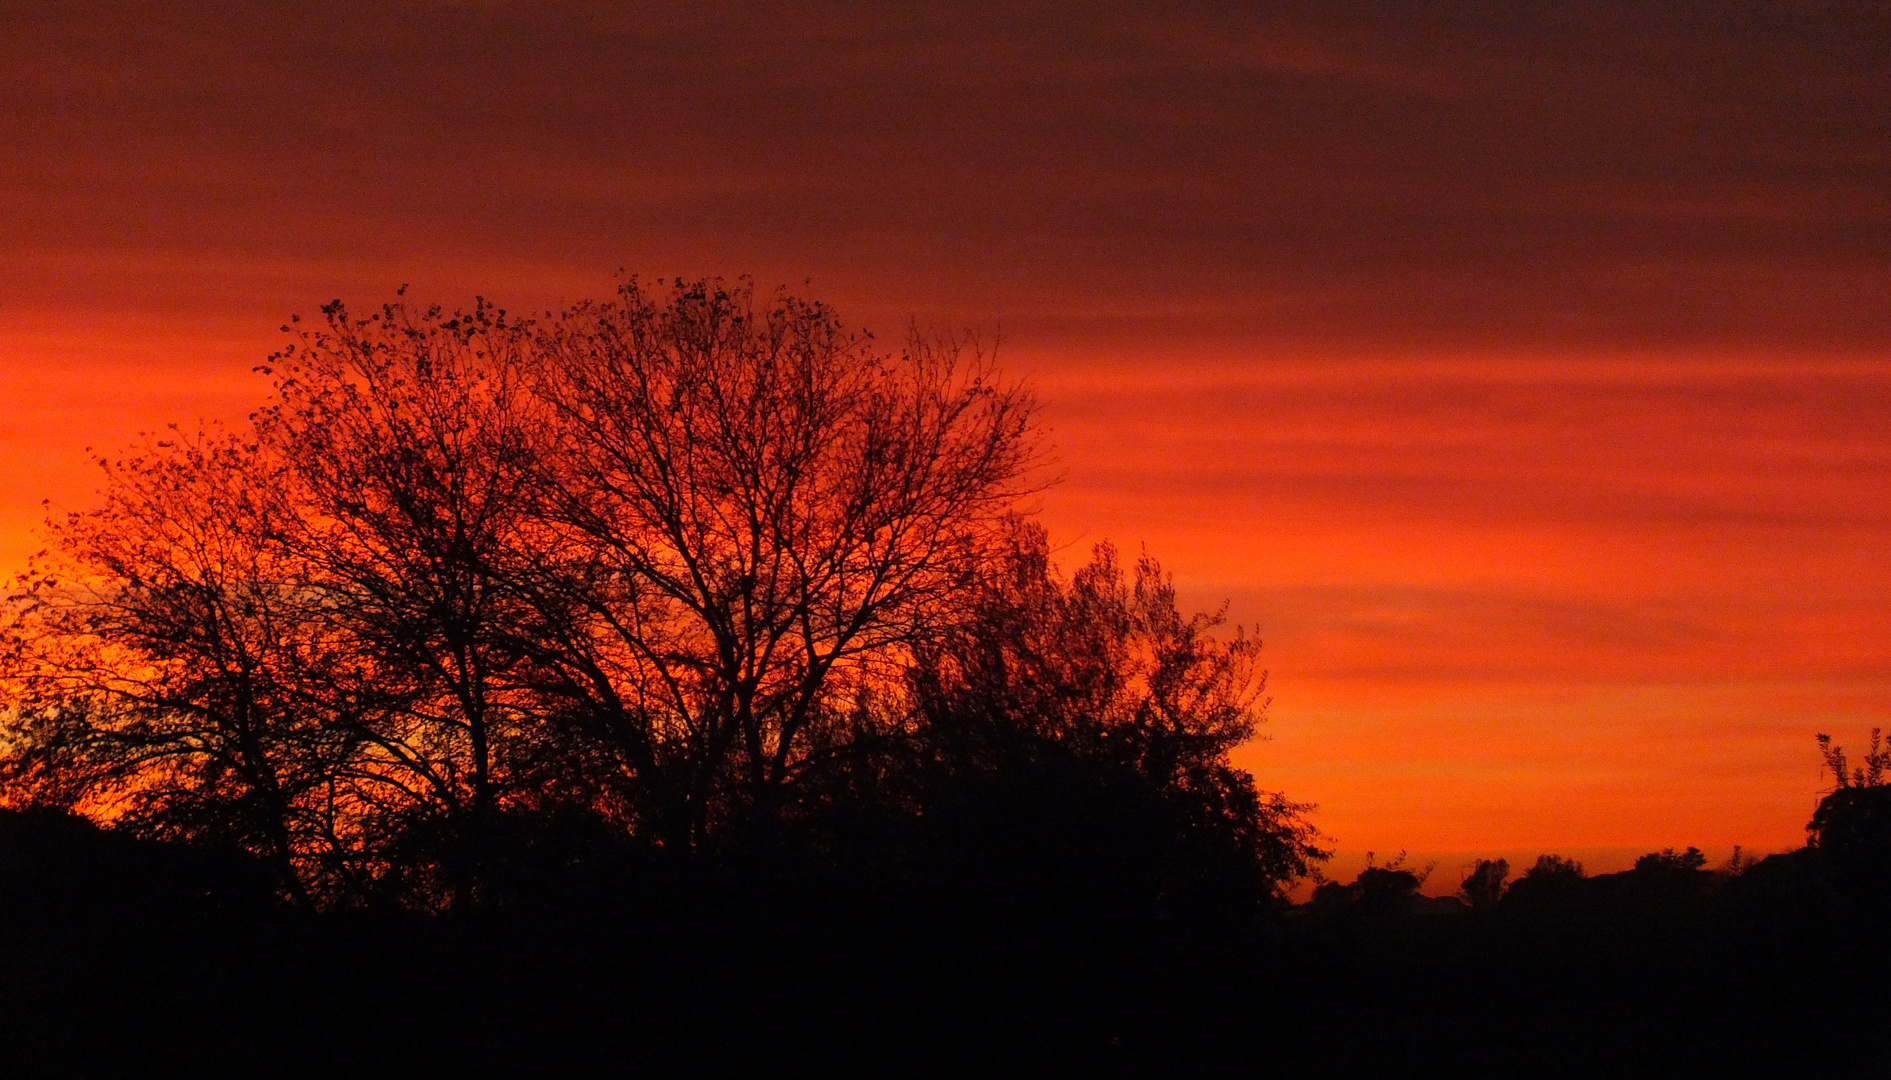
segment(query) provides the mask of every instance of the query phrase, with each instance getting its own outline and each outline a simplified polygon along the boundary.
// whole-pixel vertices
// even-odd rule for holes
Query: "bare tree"
[[[102,462],[109,480],[103,507],[52,523],[56,554],[22,578],[7,633],[6,670],[13,709],[4,764],[9,798],[73,807],[148,834],[229,839],[252,849],[276,869],[285,893],[307,902],[311,883],[335,868],[334,823],[325,813],[324,786],[348,747],[312,702],[311,687],[331,681],[330,653],[312,630],[311,612],[289,581],[295,577],[269,542],[284,518],[280,473],[250,445],[225,435],[173,436],[124,461]]]
[[[612,303],[579,306],[551,325],[541,338],[539,388],[563,431],[548,497],[549,517],[564,533],[554,660],[592,728],[618,750],[651,825],[671,844],[696,845],[716,822],[741,807],[769,815],[846,700],[900,652],[971,577],[996,523],[1024,491],[1034,458],[1033,399],[1020,387],[1000,381],[986,356],[955,343],[914,338],[896,356],[875,352],[869,339],[847,333],[825,306],[783,295],[759,305],[749,286],[680,282],[661,296],[632,281]]]
[[[914,336],[895,354],[845,330],[821,304],[708,281],[651,291],[632,281],[613,299],[522,326],[482,302],[467,313],[389,304],[360,319],[336,304],[269,362],[277,397],[254,417],[254,439],[176,438],[109,468],[105,507],[55,527],[55,557],[23,584],[9,611],[0,794],[14,801],[51,801],[156,834],[234,839],[271,863],[289,894],[310,903],[347,903],[387,894],[426,908],[481,903],[498,894],[512,839],[538,844],[554,812],[684,852],[799,822],[808,837],[841,806],[896,822],[918,805],[897,792],[985,768],[968,733],[988,720],[986,748],[1059,746],[1071,753],[1068,782],[1130,793],[1155,853],[1271,888],[1322,857],[1300,806],[1260,791],[1227,753],[1253,733],[1265,703],[1255,640],[1217,637],[1218,617],[1181,615],[1170,580],[1147,558],[1127,572],[1108,548],[1067,581],[1050,564],[1044,534],[1015,515],[1038,460],[1034,400],[975,347]]]
[[[513,583],[531,542],[538,499],[534,401],[523,379],[526,332],[483,301],[468,313],[387,305],[363,318],[352,318],[338,302],[323,308],[327,321],[276,356],[278,401],[257,417],[261,444],[281,466],[294,507],[280,535],[337,646],[360,665],[345,712],[358,747],[344,776],[357,821],[386,842],[422,842],[441,858],[455,902],[464,903],[477,883],[484,841],[496,814],[547,794],[530,761],[543,744],[534,737],[530,697],[515,676],[527,652],[520,637],[527,606]]]

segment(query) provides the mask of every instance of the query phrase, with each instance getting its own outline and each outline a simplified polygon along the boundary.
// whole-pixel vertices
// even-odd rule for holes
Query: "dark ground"
[[[281,907],[245,860],[126,839],[59,815],[0,814],[0,1071],[12,1076],[301,1075],[959,1076],[964,1075],[1492,1076],[1885,1075],[1885,903],[1835,878],[1807,852],[1772,859],[1736,878],[1694,870],[1592,877],[1560,889],[1518,890],[1488,910],[1425,914],[1398,896],[1362,897],[1237,924],[1209,919],[1191,927],[1138,916],[1107,897],[1047,880],[888,882],[774,866],[705,874],[648,863],[476,916],[420,916],[389,911],[310,916]]]

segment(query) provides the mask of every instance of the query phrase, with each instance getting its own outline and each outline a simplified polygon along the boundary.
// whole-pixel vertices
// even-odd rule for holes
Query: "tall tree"
[[[283,471],[294,508],[281,537],[337,646],[363,666],[348,716],[358,748],[346,775],[362,821],[386,841],[423,845],[431,858],[401,860],[410,867],[437,867],[457,902],[465,903],[476,884],[497,814],[557,793],[533,762],[544,750],[518,669],[526,654],[522,621],[529,608],[515,584],[529,553],[538,501],[535,403],[523,379],[527,333],[483,301],[467,313],[393,304],[356,319],[337,302],[324,308],[325,322],[276,356],[278,401],[258,415],[258,438]]]

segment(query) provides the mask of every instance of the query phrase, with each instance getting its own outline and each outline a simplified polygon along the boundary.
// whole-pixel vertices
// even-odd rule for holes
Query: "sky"
[[[97,487],[85,448],[110,451],[169,421],[241,420],[268,390],[255,372],[290,314],[411,294],[455,304],[482,294],[518,311],[609,293],[617,274],[748,276],[828,300],[848,322],[896,342],[908,326],[978,331],[1043,399],[1059,477],[1040,509],[1070,563],[1101,539],[1160,558],[1192,602],[1259,630],[1271,675],[1268,737],[1238,754],[1264,786],[1319,805],[1314,818],[1349,861],[1405,849],[1454,870],[1470,854],[1582,852],[1601,867],[1665,845],[1796,847],[1821,786],[1815,731],[1852,746],[1891,717],[1891,68],[1891,6],[1876,2],[934,4],[406,3],[20,3],[0,9],[0,520],[0,566],[16,568],[36,546],[43,501],[84,507]]]

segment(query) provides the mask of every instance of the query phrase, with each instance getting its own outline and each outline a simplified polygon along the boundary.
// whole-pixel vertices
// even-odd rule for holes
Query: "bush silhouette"
[[[1679,854],[1671,848],[1658,852],[1652,852],[1638,857],[1634,865],[1634,870],[1643,873],[1665,873],[1698,871],[1706,865],[1706,856],[1696,848],[1691,846]]]
[[[1385,867],[1370,867],[1361,872],[1356,882],[1359,909],[1368,913],[1383,914],[1400,912],[1418,896],[1421,881],[1418,874],[1408,869]]]
[[[1546,854],[1541,856],[1505,891],[1505,902],[1514,906],[1525,906],[1566,901],[1576,895],[1585,880],[1584,868],[1580,862],[1558,855]]]
[[[1808,826],[1809,844],[1843,887],[1881,895],[1891,888],[1891,786],[1862,786],[1841,787],[1822,798]]]

